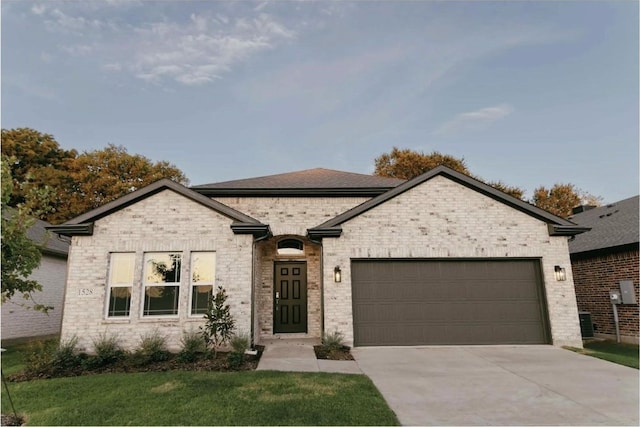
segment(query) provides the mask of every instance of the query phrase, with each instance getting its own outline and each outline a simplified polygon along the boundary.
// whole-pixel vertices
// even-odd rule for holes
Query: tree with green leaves
[[[29,278],[34,269],[39,266],[41,258],[40,247],[28,237],[27,230],[35,223],[32,214],[38,213],[33,206],[37,200],[46,205],[46,201],[49,195],[47,187],[37,189],[33,188],[27,195],[32,204],[23,203],[14,208],[9,207],[9,201],[13,193],[14,187],[9,165],[11,161],[3,156],[1,163],[1,263],[1,300],[3,304],[8,301],[18,304],[24,307],[46,312],[54,307],[38,304],[34,298],[34,292],[41,291],[42,287],[37,281]],[[25,300],[22,304],[16,301],[15,296],[20,296]]]
[[[230,306],[226,304],[227,296],[225,289],[219,286],[216,293],[210,296],[207,311],[204,316],[206,320],[205,325],[200,327],[204,340],[208,346],[212,346],[214,351],[214,355],[217,354],[218,347],[227,343],[232,338],[235,325],[235,321],[230,312]]]

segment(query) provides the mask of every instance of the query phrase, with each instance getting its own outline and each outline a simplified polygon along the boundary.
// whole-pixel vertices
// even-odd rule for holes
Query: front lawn
[[[166,372],[117,373],[7,383],[18,414],[24,415],[28,425],[399,425],[397,419],[373,384],[366,376],[319,373],[292,373],[264,371],[221,372],[199,371],[170,371]],[[21,352],[14,348],[2,354],[2,368],[5,375],[22,370]],[[2,393],[2,414],[12,414],[11,408],[3,386]]]
[[[591,341],[584,344],[584,349],[576,349],[572,348],[572,350],[594,357],[606,360],[615,363],[637,369],[639,369],[639,345],[621,343],[617,343],[613,341]]]

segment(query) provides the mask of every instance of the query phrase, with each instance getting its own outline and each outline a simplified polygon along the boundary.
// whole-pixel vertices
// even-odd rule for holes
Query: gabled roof
[[[570,254],[574,254],[619,247],[638,246],[639,240],[639,208],[640,196],[635,196],[618,202],[595,208],[570,216],[569,219],[582,226],[590,227],[591,231],[575,237],[569,243]]]
[[[578,226],[570,221],[566,220],[505,193],[475,179],[444,166],[439,166],[382,194],[359,205],[352,209],[341,214],[326,222],[308,230],[310,238],[320,239],[324,237],[339,237],[341,233],[341,224],[413,188],[437,176],[444,176],[458,183],[516,209],[548,224],[550,235],[574,235],[588,230],[588,228]]]
[[[257,236],[267,235],[269,231],[268,225],[262,224],[257,220],[217,201],[211,199],[168,179],[162,179],[88,212],[60,225],[47,227],[48,230],[64,235],[91,235],[93,231],[93,223],[97,220],[144,199],[165,190],[171,190],[193,201],[211,209],[233,220],[231,227],[235,234],[253,234]]]
[[[69,242],[60,238],[58,235],[48,232],[46,228],[52,225],[45,221],[34,218],[34,224],[28,228],[26,234],[29,239],[40,247],[41,253],[65,258],[68,256],[69,246]],[[5,218],[9,218],[16,214],[15,208],[6,208],[8,209],[4,212]]]
[[[244,179],[194,186],[191,189],[207,196],[341,196],[375,196],[383,193],[406,181],[400,179],[383,177],[319,168],[311,169],[274,175]]]

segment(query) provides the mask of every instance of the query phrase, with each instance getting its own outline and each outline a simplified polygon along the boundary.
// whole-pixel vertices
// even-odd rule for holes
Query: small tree
[[[218,347],[229,342],[233,334],[235,323],[231,314],[229,305],[225,303],[228,297],[225,290],[219,285],[216,293],[209,298],[207,311],[204,316],[206,319],[206,324],[201,328],[203,337],[208,346],[212,346],[214,351],[214,356],[216,356]]]

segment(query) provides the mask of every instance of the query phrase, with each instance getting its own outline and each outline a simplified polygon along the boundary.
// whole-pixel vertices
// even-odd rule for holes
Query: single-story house
[[[569,247],[578,307],[585,321],[590,318],[591,324],[586,326],[587,331],[597,338],[616,339],[616,333],[613,309],[610,299],[610,291],[622,292],[625,282],[632,288],[636,298],[623,298],[616,308],[618,313],[620,338],[622,342],[639,343],[639,267],[640,263],[639,248],[639,195],[600,207],[586,206],[577,208],[569,219],[577,224],[591,228],[589,232],[578,235],[569,241]]]
[[[43,337],[60,334],[61,328],[63,305],[67,271],[67,260],[69,245],[68,239],[63,239],[53,233],[49,233],[45,228],[52,224],[37,219],[34,224],[27,230],[27,236],[34,242],[40,246],[42,256],[40,264],[28,278],[35,280],[42,286],[42,291],[33,292],[36,303],[54,307],[46,313],[31,309],[32,302],[23,298],[21,294],[17,294],[1,305],[1,341]]]
[[[321,337],[324,332],[342,332],[348,345],[363,346],[391,345],[524,344],[582,345],[567,239],[586,229],[508,195],[470,177],[442,166],[408,181],[323,169],[316,169],[191,187],[187,188],[164,179],[89,212],[50,230],[72,237],[62,337],[78,336],[80,345],[90,350],[92,340],[104,333],[117,335],[125,347],[138,345],[141,335],[155,330],[166,337],[171,348],[179,348],[182,332],[202,326],[207,297],[219,285],[225,289],[238,330],[250,333],[255,344],[266,338]]]

